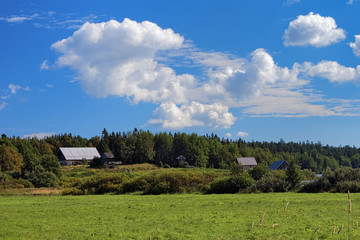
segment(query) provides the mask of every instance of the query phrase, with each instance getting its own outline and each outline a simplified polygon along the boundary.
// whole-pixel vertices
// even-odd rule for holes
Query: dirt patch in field
[[[62,190],[63,189],[53,188],[25,188],[21,189],[5,189],[0,191],[0,195],[60,195]]]

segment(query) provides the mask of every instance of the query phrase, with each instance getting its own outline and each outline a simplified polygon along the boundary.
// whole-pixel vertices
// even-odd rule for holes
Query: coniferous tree
[[[291,189],[297,187],[300,182],[301,178],[301,175],[299,167],[293,159],[292,161],[290,161],[287,167],[286,174],[286,181],[288,182],[290,190]]]

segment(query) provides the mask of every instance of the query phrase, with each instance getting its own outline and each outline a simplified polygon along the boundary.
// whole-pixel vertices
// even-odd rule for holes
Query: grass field
[[[356,222],[360,220],[360,194],[352,194],[352,214],[348,214],[348,199],[347,194],[329,194],[272,193],[268,194],[201,195],[197,194],[148,196],[134,195],[48,196],[0,196],[0,239],[171,239],[297,239],[360,239],[360,229],[356,229]],[[289,202],[286,213],[283,207]],[[340,226],[344,226],[343,230],[338,233]],[[262,226],[258,225],[263,216]],[[332,235],[334,226],[336,226],[335,234]]]

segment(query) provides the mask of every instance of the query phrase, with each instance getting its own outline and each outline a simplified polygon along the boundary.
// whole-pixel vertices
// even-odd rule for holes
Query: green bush
[[[62,195],[83,195],[83,191],[78,188],[74,187],[69,187],[71,188],[66,188],[62,191]]]
[[[101,158],[97,157],[94,157],[92,161],[90,163],[90,167],[92,168],[96,168],[103,167],[104,165],[104,164]]]
[[[261,178],[256,184],[256,189],[261,192],[283,192],[287,191],[288,187],[288,185],[286,181],[286,176],[284,172],[282,171],[270,171]]]
[[[113,173],[99,174],[82,178],[68,177],[64,177],[60,185],[68,189],[65,194],[71,194],[71,192],[76,191],[71,188],[79,189],[82,194],[91,194],[114,193],[118,194],[136,192],[141,192],[144,194],[166,194],[181,193],[202,192],[209,187],[210,183],[219,175],[218,173],[200,172],[196,172],[184,170],[171,169],[158,172],[152,172],[138,176],[128,173]]]
[[[67,178],[62,178],[59,184],[61,187],[66,188],[75,187],[73,186],[79,185],[79,179],[75,177],[65,177]]]
[[[58,187],[59,180],[56,175],[52,172],[47,171],[40,165],[39,165],[35,167],[34,171],[24,173],[24,177],[28,180],[36,187]]]
[[[208,188],[207,193],[211,194],[212,193],[220,194],[225,193],[236,193],[253,185],[254,181],[247,172],[244,172],[238,175],[234,175],[227,177],[223,177],[215,179],[210,185],[209,190]]]
[[[32,183],[24,179],[9,179],[5,180],[1,180],[0,183],[0,189],[6,189],[23,188],[29,188],[34,187]]]
[[[207,188],[212,181],[215,177],[215,175],[204,173],[199,173],[189,172],[181,170],[176,170],[172,171],[166,171],[158,173],[153,173],[141,176],[133,179],[123,185],[122,193],[137,192],[139,191],[145,194],[168,194],[179,193],[200,192]]]
[[[63,174],[64,177],[72,177],[81,178],[95,175],[95,171],[90,170],[83,167],[76,168],[69,170],[71,171],[64,171]]]
[[[317,193],[329,191],[331,187],[331,185],[328,179],[326,178],[320,178],[318,179],[313,181],[309,183],[303,185],[299,192],[313,193]]]
[[[77,188],[78,188],[85,194],[95,194],[114,193],[122,190],[123,184],[128,181],[129,181],[129,177],[127,175],[123,174],[105,174],[103,175],[97,175],[85,178],[83,181],[79,181],[76,185],[78,185]]]
[[[329,169],[323,172],[323,176],[320,178],[310,183],[303,186],[300,190],[300,192],[306,192],[313,193],[330,191],[331,192],[346,192],[349,190],[352,192],[360,192],[360,183],[358,183],[360,180],[360,169],[354,169],[347,167],[342,167],[334,171],[332,171]]]
[[[349,191],[353,193],[358,192],[360,192],[360,182],[356,181],[341,181],[336,184],[333,190],[334,192],[347,193]]]
[[[140,191],[142,192],[146,190],[149,186],[149,183],[143,178],[139,177],[139,178],[132,179],[129,181],[124,183],[123,187],[121,192],[124,193],[136,192]]]
[[[186,186],[188,186],[191,181],[190,177],[189,177],[188,173],[184,172],[177,171],[175,172],[166,172],[155,175],[155,177],[151,180],[153,181],[148,181],[149,185],[146,189],[145,188],[144,194],[164,194],[183,193],[187,191],[185,190]]]
[[[258,164],[260,165],[257,165],[249,170],[249,173],[253,179],[258,180],[260,180],[268,171],[269,173],[269,170],[267,166],[262,164]]]

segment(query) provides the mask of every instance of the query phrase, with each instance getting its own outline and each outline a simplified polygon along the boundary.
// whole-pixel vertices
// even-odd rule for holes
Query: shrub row
[[[0,189],[14,189],[25,188],[29,188],[34,187],[32,183],[24,179],[8,179],[4,180],[1,180],[0,183]]]
[[[316,180],[304,185],[300,191],[301,192],[315,193],[322,192],[341,192],[343,193],[349,190],[352,192],[360,192],[360,169],[355,169],[348,167],[342,167],[334,171],[328,169],[324,172],[322,177]]]
[[[109,174],[95,175],[81,179],[73,178],[68,179],[62,183],[65,188],[62,194],[70,194],[74,195],[85,194],[98,194],[111,193],[118,194],[136,192],[141,192],[144,194],[162,194],[185,193],[205,191],[217,175],[215,175],[204,173],[196,173],[181,171],[168,171],[170,172],[153,173],[131,178],[128,174],[124,173]]]

